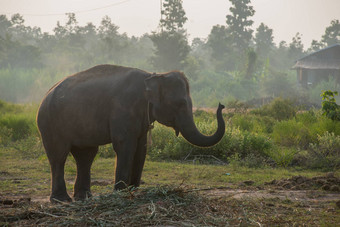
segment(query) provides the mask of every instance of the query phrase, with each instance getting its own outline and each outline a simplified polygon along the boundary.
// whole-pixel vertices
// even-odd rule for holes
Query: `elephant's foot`
[[[51,203],[69,202],[73,202],[72,201],[71,197],[67,194],[62,194],[64,195],[51,195],[50,200]]]
[[[91,197],[92,197],[92,193],[88,190],[89,191],[83,191],[74,193],[74,197],[75,201],[82,201]]]

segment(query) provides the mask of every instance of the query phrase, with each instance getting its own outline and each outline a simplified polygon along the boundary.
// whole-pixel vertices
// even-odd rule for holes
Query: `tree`
[[[7,19],[6,15],[0,15],[0,36],[4,38],[7,33],[8,33],[8,29],[12,26],[12,22],[11,21]]]
[[[312,40],[311,46],[308,50],[308,52],[313,52],[321,50],[324,46],[325,45],[321,42],[316,41],[318,40]]]
[[[212,52],[211,57],[216,60],[222,60],[228,53],[232,51],[231,48],[231,36],[230,32],[225,26],[221,25],[214,25],[208,37],[208,41],[207,43],[210,48],[211,48]]]
[[[100,44],[102,55],[103,55],[105,60],[111,62],[113,61],[117,63],[121,63],[123,58],[123,50],[125,46],[125,37],[119,34],[118,31],[119,27],[113,23],[110,17],[106,16],[104,16],[98,29],[101,42],[101,46]]]
[[[302,57],[303,53],[303,47],[304,47],[302,43],[302,36],[299,32],[292,38],[292,42],[289,44],[289,48],[288,53],[289,57],[292,62]]]
[[[174,33],[164,31],[160,33],[155,33],[152,35],[150,37],[156,49],[154,53],[155,55],[151,58],[151,62],[154,66],[156,68],[160,70],[167,70],[165,71],[174,70],[181,70],[185,65],[185,60],[190,51],[190,47],[188,44],[187,38],[181,33]]]
[[[99,32],[100,37],[103,39],[107,38],[112,37],[118,36],[118,31],[119,27],[113,23],[112,22],[111,18],[107,16],[104,16],[102,19],[98,30]]]
[[[154,57],[151,57],[151,62],[155,68],[162,70],[171,70],[175,69],[180,70],[184,68],[185,64],[185,60],[190,50],[190,47],[188,43],[185,30],[183,28],[184,23],[187,21],[184,10],[182,6],[182,0],[165,0],[163,4],[164,10],[161,11],[162,17],[165,17],[160,20],[160,26],[162,29],[160,33],[154,32],[150,37],[155,47]]]
[[[183,29],[183,26],[188,19],[185,15],[185,12],[182,6],[182,0],[164,0],[163,6],[164,10],[161,11],[162,16],[165,17],[160,20],[160,24],[161,28],[166,30],[167,31],[172,33],[177,32]]]
[[[273,39],[273,30],[271,29],[263,23],[262,22],[256,30],[258,32],[256,33],[254,41],[255,41],[257,55],[258,55],[263,58],[266,58],[273,47],[274,46]]]
[[[211,51],[211,57],[215,64],[215,69],[218,71],[234,70],[235,66],[234,52],[233,47],[233,41],[230,29],[228,27],[221,25],[214,25],[208,37],[207,45],[210,47]]]
[[[234,44],[238,51],[245,51],[249,46],[250,41],[252,37],[253,30],[250,28],[254,22],[248,18],[254,15],[255,11],[252,6],[249,6],[250,0],[229,0],[233,5],[230,9],[231,15],[227,15],[226,18],[227,18],[226,22],[231,32],[232,37]]]
[[[251,49],[250,48],[247,52],[247,60],[246,65],[245,78],[249,80],[253,78],[254,74],[255,74],[256,66],[257,55],[255,51]]]
[[[331,23],[331,25],[326,28],[325,33],[322,37],[322,39],[321,41],[327,46],[329,46],[335,44],[340,43],[340,25],[339,20],[332,20]]]
[[[57,28],[56,26],[53,30],[57,39],[60,39],[71,36],[73,34],[77,33],[79,29],[78,25],[77,27],[78,22],[77,21],[74,13],[67,13],[68,20],[65,25],[65,26],[60,25],[60,23],[58,20],[57,24]]]

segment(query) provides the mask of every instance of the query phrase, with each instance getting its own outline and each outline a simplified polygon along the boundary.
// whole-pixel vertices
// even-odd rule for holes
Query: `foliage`
[[[261,107],[258,109],[252,111],[252,113],[257,114],[263,116],[269,116],[275,119],[280,121],[289,119],[293,118],[296,114],[297,111],[295,106],[294,106],[293,102],[288,99],[283,99],[279,97],[275,99],[270,103]]]
[[[253,16],[255,12],[252,6],[249,5],[251,1],[249,0],[229,0],[233,6],[230,9],[231,15],[226,15],[226,22],[230,29],[233,42],[236,46],[238,51],[243,51],[247,48],[252,37],[252,32],[254,31],[250,28],[254,22],[248,18]]]
[[[299,97],[299,96],[295,87],[293,82],[289,80],[289,76],[285,73],[279,72],[272,69],[270,69],[263,75],[263,79],[261,81],[261,86],[263,94],[267,97],[271,97],[275,98],[279,97],[290,98],[294,98]]]
[[[163,4],[163,8],[164,8],[161,12],[162,16],[166,18],[161,18],[160,22],[160,26],[167,31],[172,33],[180,31],[183,27],[183,26],[188,19],[185,15],[185,12],[182,5],[182,0],[164,0]]]
[[[336,19],[331,21],[331,25],[327,27],[326,26],[325,33],[322,37],[322,38],[321,42],[326,46],[330,46],[335,44],[340,43],[340,24],[338,19]]]
[[[248,49],[247,52],[247,60],[245,66],[245,71],[244,76],[247,81],[251,81],[254,77],[255,72],[256,68],[257,55],[255,51],[251,49]]]
[[[302,36],[299,32],[292,38],[292,42],[289,44],[289,48],[288,52],[289,56],[293,61],[293,59],[297,59],[301,58],[303,54],[303,50],[302,37],[300,36]]]
[[[229,70],[227,71],[235,70],[236,59],[233,56],[232,38],[230,29],[223,25],[217,25],[213,26],[209,35],[208,38],[206,45],[211,49],[211,57],[214,62],[216,71],[222,71]]]
[[[271,118],[273,117],[255,115],[251,114],[235,114],[231,119],[231,123],[233,126],[245,131],[263,134],[268,134],[272,133],[274,124],[275,124],[275,119]]]
[[[153,144],[148,153],[149,157],[153,160],[183,160],[186,158],[190,159],[196,155],[212,155],[221,160],[227,162],[230,157],[237,155],[241,160],[255,156],[265,158],[266,156],[266,150],[271,148],[272,144],[268,137],[258,134],[240,130],[229,125],[226,130],[225,135],[217,145],[209,148],[202,148],[191,145],[181,137],[176,137],[173,130],[157,124],[153,132]],[[202,116],[199,111],[197,118],[200,119],[195,123],[200,131],[205,134],[211,134],[217,127],[216,122],[212,121],[211,113],[208,119],[206,117],[206,113]]]
[[[308,127],[307,127],[301,122],[296,121],[296,119],[289,119],[291,120],[283,121],[276,123],[273,129],[272,137],[274,142],[280,146],[293,147],[307,148],[309,144],[312,140],[313,138],[311,134],[311,132]]]
[[[296,78],[286,71],[293,65],[293,61],[304,53],[301,35],[297,34],[290,43],[282,42],[277,46],[272,44],[273,32],[267,25],[260,24],[255,35],[250,28],[255,11],[248,0],[237,1],[233,0],[224,25],[214,25],[208,37],[200,39],[193,37],[191,49],[188,40],[189,34],[185,31],[184,26],[188,19],[182,6],[183,1],[175,0],[163,1],[163,15],[157,32],[136,37],[119,32],[119,28],[109,16],[104,16],[98,26],[90,22],[80,26],[74,13],[67,13],[65,23],[58,21],[52,33],[41,32],[41,28],[27,26],[22,15],[16,14],[9,18],[4,15],[0,15],[0,98],[5,100],[19,103],[24,102],[39,102],[46,91],[55,83],[63,77],[98,64],[117,64],[135,67],[150,71],[158,71],[181,70],[186,73],[192,86],[191,92],[195,105],[203,107],[212,107],[221,101],[226,102],[236,99],[246,101],[263,96],[291,98],[291,95],[298,99],[302,92],[295,86]],[[318,97],[320,92],[318,84],[303,94],[314,104],[319,102]],[[328,42],[336,42],[336,30],[338,23],[335,19],[325,31],[325,36],[330,37]],[[324,42],[315,42],[315,48],[323,46]],[[337,81],[332,87],[323,89],[336,90]]]
[[[163,31],[163,32],[151,34],[150,38],[156,48],[154,54],[150,59],[153,66],[159,70],[167,70],[165,71],[174,70],[178,70],[182,69],[185,65],[185,61],[190,50],[186,36],[184,34],[177,32],[169,32]]]
[[[28,137],[32,135],[37,135],[37,130],[35,126],[35,112],[36,107],[27,105],[28,106],[16,105],[12,104],[4,102],[5,101],[0,100],[0,131],[1,141],[6,141],[10,138],[11,141],[17,141]]]
[[[326,79],[321,81],[311,88],[308,89],[307,94],[308,97],[311,103],[317,103],[319,107],[321,107],[320,104],[322,102],[322,98],[321,97],[320,92],[324,90],[324,91],[329,90],[338,90],[340,89],[340,85],[338,82],[337,84],[336,78],[330,76]]]
[[[318,139],[316,143],[311,143],[310,146],[308,160],[309,158],[308,166],[312,168],[317,168],[336,169],[340,167],[340,136],[333,133],[329,133],[327,130],[323,135],[318,135]]]
[[[277,147],[274,149],[272,149],[267,152],[268,156],[274,161],[277,166],[286,168],[291,165],[295,157],[298,153],[299,151],[294,148],[281,147]]]
[[[35,120],[32,120],[31,117],[24,114],[20,114],[14,115],[4,114],[6,115],[0,115],[0,127],[9,129],[12,133],[12,140],[16,141],[22,139],[27,138],[32,132],[36,131],[35,126]]]
[[[255,39],[254,39],[256,47],[256,53],[260,56],[264,58],[266,58],[271,50],[274,46],[273,38],[273,30],[271,29],[263,23],[262,22],[256,30]]]
[[[324,115],[329,118],[336,121],[340,121],[340,107],[336,102],[335,98],[333,97],[338,95],[338,93],[337,91],[333,91],[329,90],[327,91],[323,91],[322,95],[321,93],[322,99],[322,107],[323,115]]]

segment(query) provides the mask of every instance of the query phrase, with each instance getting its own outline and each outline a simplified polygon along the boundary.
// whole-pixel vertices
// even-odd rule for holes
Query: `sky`
[[[9,18],[15,13],[23,14],[25,21],[25,25],[40,27],[43,32],[52,32],[58,21],[63,25],[67,18],[65,13],[75,12],[77,20],[81,26],[86,25],[87,22],[91,22],[98,26],[102,18],[107,14],[112,20],[112,22],[120,27],[119,32],[126,33],[130,36],[140,36],[146,33],[150,33],[157,30],[160,18],[160,14],[161,0],[57,0],[0,0],[0,14],[5,14]],[[274,41],[277,44],[284,39],[289,44],[298,31],[302,36],[302,41],[306,49],[310,46],[312,40],[320,40],[330,22],[335,19],[340,20],[340,0],[252,0],[251,3],[255,10],[255,15],[251,18],[254,22],[253,29],[255,30],[262,23],[266,24],[269,28],[273,29]],[[222,25],[226,24],[226,15],[230,13],[229,9],[232,4],[227,0],[183,0],[183,5],[188,20],[185,25],[189,35],[190,40],[197,37],[206,39],[213,26],[218,24]]]

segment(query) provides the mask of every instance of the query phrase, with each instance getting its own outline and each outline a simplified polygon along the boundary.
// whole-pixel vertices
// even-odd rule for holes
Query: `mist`
[[[303,37],[299,32],[289,40],[275,43],[274,30],[262,22],[254,31],[251,26],[244,26],[245,33],[239,32],[235,29],[232,18],[237,17],[229,11],[230,21],[225,24],[213,26],[207,37],[203,38],[191,38],[184,25],[188,20],[183,9],[183,23],[168,28],[166,24],[178,22],[172,22],[164,15],[155,31],[138,36],[132,36],[119,32],[119,26],[109,16],[103,16],[98,26],[90,21],[84,25],[79,25],[76,14],[72,13],[65,15],[65,23],[57,21],[51,33],[43,32],[40,27],[33,27],[26,25],[24,16],[16,14],[10,18],[0,14],[0,99],[11,102],[20,103],[38,103],[51,86],[64,77],[99,64],[114,64],[138,68],[152,72],[161,72],[173,70],[182,70],[188,78],[191,86],[191,93],[195,107],[211,107],[216,106],[218,102],[231,103],[239,101],[255,105],[263,104],[264,100],[269,100],[279,97],[290,99],[308,106],[316,106],[320,104],[321,100],[320,94],[322,90],[339,90],[339,84],[331,77],[307,88],[300,87],[297,78],[296,71],[291,69],[296,60],[308,54],[339,42],[339,35],[332,39],[326,35],[327,28],[337,28],[339,33],[339,20],[331,20],[325,30],[325,34],[309,46],[303,45]],[[250,13],[243,18],[253,25],[252,17],[256,14],[256,10],[249,4],[243,5]],[[241,36],[235,38],[235,34]]]

